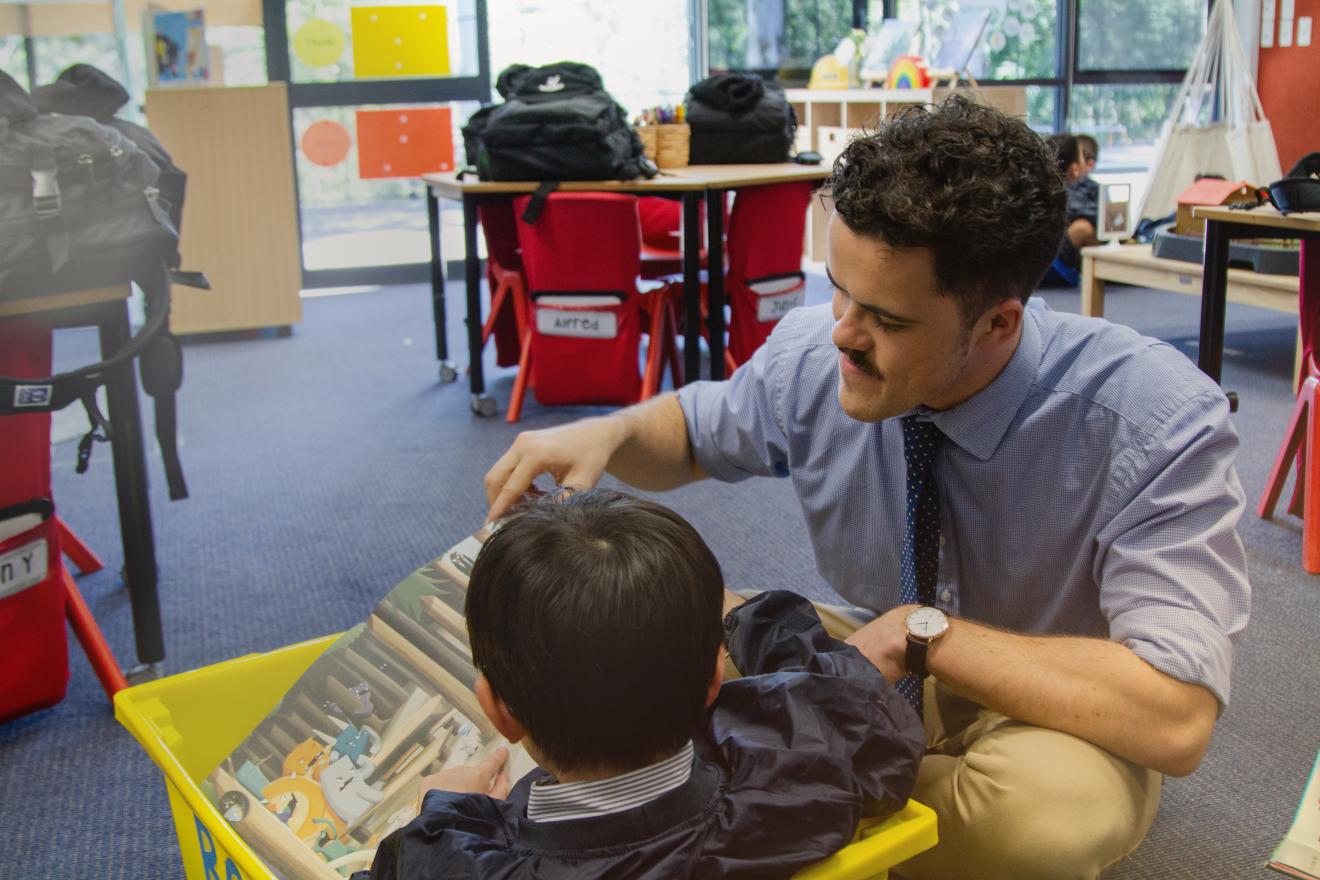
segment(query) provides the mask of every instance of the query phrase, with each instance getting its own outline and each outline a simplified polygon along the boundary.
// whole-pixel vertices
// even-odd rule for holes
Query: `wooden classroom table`
[[[158,578],[136,374],[136,361],[131,359],[109,371],[106,386],[108,410],[106,416],[111,425],[111,445],[124,558],[124,580],[129,591],[138,660],[142,668],[153,668],[165,658],[158,590]],[[132,335],[128,307],[131,286],[125,284],[30,299],[0,301],[0,318],[27,318],[48,322],[54,327],[96,326],[102,359],[109,357],[130,341]]]
[[[830,173],[826,167],[784,163],[763,165],[711,165],[664,169],[655,178],[626,181],[564,181],[557,189],[568,192],[610,192],[677,197],[682,201],[683,233],[683,277],[686,314],[684,380],[696,379],[700,373],[701,301],[699,210],[703,198],[707,204],[707,265],[723,267],[723,200],[727,190],[794,181],[823,181]],[[466,305],[471,406],[480,415],[492,415],[496,409],[495,401],[485,393],[481,338],[480,266],[477,249],[477,206],[480,201],[533,193],[541,182],[486,182],[459,179],[456,174],[430,174],[421,176],[427,187],[427,203],[431,253],[431,284],[437,358],[441,362],[440,381],[455,381],[458,372],[449,360],[445,324],[444,266],[440,249],[439,198],[462,202],[464,229]],[[708,272],[708,329],[712,379],[724,379],[724,297],[722,272]]]
[[[1105,282],[1110,281],[1197,296],[1201,296],[1203,269],[1201,264],[1155,257],[1150,245],[1103,246],[1082,248],[1081,312],[1085,315],[1100,317],[1104,314]],[[1298,280],[1295,276],[1266,274],[1244,269],[1230,269],[1227,274],[1226,299],[1231,301],[1295,315],[1299,314]],[[1295,354],[1295,368],[1300,369],[1302,353],[1300,327]]]
[[[1235,238],[1296,238],[1302,240],[1300,275],[1297,284],[1301,303],[1320,304],[1320,265],[1312,261],[1320,258],[1320,247],[1314,243],[1320,236],[1320,213],[1295,213],[1285,216],[1269,205],[1250,210],[1234,210],[1224,207],[1193,207],[1193,217],[1205,220],[1205,242],[1198,366],[1218,383],[1221,375],[1226,302],[1228,295],[1230,242]],[[1312,343],[1303,325],[1303,342]]]

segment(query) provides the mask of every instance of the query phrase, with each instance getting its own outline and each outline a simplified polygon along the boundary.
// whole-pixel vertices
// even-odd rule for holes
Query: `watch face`
[[[936,608],[928,606],[923,606],[912,611],[906,619],[907,630],[913,635],[926,640],[931,640],[943,634],[948,628],[949,624],[948,619],[942,611]]]

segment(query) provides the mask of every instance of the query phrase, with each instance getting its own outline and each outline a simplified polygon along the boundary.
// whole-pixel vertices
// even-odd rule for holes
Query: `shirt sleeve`
[[[755,752],[759,768],[782,760],[785,767],[811,763],[820,781],[833,777],[859,788],[874,815],[899,809],[911,793],[925,742],[922,723],[912,708],[857,649],[828,635],[810,602],[792,592],[769,591],[734,609],[726,619],[726,638],[732,660],[745,677],[728,682],[720,692],[713,726],[744,753]]]
[[[1246,503],[1234,466],[1239,441],[1222,394],[1216,389],[1192,398],[1164,420],[1164,427],[1143,445],[1125,449],[1115,476],[1117,513],[1100,533],[1095,575],[1101,585],[1100,604],[1110,623],[1110,635],[1156,668],[1177,679],[1207,686],[1223,706],[1228,704],[1234,641],[1248,623],[1250,600],[1244,548],[1236,527]]]
[[[778,374],[786,325],[790,326],[799,315],[790,312],[780,323],[765,344],[727,380],[721,382],[701,381],[690,383],[679,389],[678,396],[685,417],[690,444],[696,463],[711,477],[727,482],[739,481],[752,476],[787,476],[789,471],[787,448],[781,404],[777,397],[782,388]]]

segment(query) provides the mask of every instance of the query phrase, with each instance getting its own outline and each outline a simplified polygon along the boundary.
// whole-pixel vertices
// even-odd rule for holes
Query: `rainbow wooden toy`
[[[891,66],[887,78],[886,87],[890,89],[917,89],[930,87],[931,79],[926,62],[920,56],[910,55],[904,55],[897,58]]]

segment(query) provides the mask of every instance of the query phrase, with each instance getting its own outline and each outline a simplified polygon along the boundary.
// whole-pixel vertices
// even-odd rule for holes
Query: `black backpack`
[[[186,173],[175,165],[171,156],[150,130],[116,115],[131,99],[120,83],[99,69],[89,64],[75,64],[62,71],[54,82],[34,89],[32,96],[40,112],[85,116],[116,129],[146,154],[158,167],[159,173],[155,186],[176,231],[180,231],[187,177]]]
[[[481,180],[507,181],[630,180],[640,176],[653,177],[657,167],[644,156],[641,140],[628,122],[624,111],[604,88],[598,72],[586,64],[563,62],[524,71],[517,77],[514,91],[485,117],[476,164]]]
[[[694,165],[709,164],[779,163],[788,161],[793,151],[798,120],[780,85],[763,80],[755,74],[726,73],[713,75],[692,86],[685,97],[686,120],[690,127],[689,162]]]
[[[142,287],[146,302],[146,324],[129,343],[102,362],[56,376],[37,379],[0,376],[0,414],[54,411],[81,400],[93,427],[79,445],[78,472],[85,472],[94,441],[108,441],[110,425],[97,408],[95,393],[113,367],[139,357],[144,387],[156,400],[156,425],[172,499],[188,495],[175,449],[174,393],[182,381],[182,355],[177,341],[168,331],[171,260],[177,260],[178,235],[155,188],[160,170],[148,156],[119,131],[82,115],[40,114],[31,96],[9,75],[0,70],[0,301],[38,298],[45,295],[133,282]]]
[[[466,169],[460,175],[469,171],[475,175],[482,144],[481,139],[490,115],[500,105],[491,103],[483,105],[471,115],[461,129],[464,145]],[[507,100],[516,90],[523,76],[534,68],[524,64],[513,64],[501,71],[496,80],[495,89],[501,99]]]
[[[0,70],[0,300],[26,299],[41,295],[127,282],[177,253],[178,236],[156,188],[160,170],[148,156],[119,131],[87,117],[40,113],[31,96],[9,75]]]

